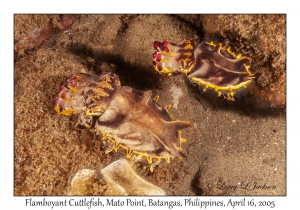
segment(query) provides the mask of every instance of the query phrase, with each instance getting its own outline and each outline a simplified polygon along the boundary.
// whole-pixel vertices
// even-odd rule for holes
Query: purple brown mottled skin
[[[74,127],[78,129],[89,128],[94,128],[98,134],[102,136],[102,140],[111,147],[107,152],[114,150],[117,151],[120,149],[125,150],[127,158],[134,157],[147,162],[151,165],[150,170],[163,159],[170,163],[170,158],[174,158],[174,156],[185,157],[181,150],[181,143],[187,140],[182,138],[180,129],[189,127],[192,123],[185,121],[173,120],[166,109],[161,106],[157,103],[157,98],[152,98],[152,91],[141,91],[125,86],[121,87],[118,76],[113,73],[104,73],[97,77],[81,73],[78,73],[71,76],[60,90],[60,94],[56,97],[54,109],[60,114],[70,116],[68,115],[79,114],[79,118]]]
[[[73,21],[72,17],[70,15],[64,14],[65,15],[60,15],[62,28],[61,30],[64,31],[69,29]]]
[[[166,41],[161,42],[154,41],[154,47],[157,51],[153,55],[153,61],[154,69],[160,73],[164,73],[170,75],[174,73],[184,73],[191,82],[199,85],[205,91],[208,89],[212,90],[218,94],[218,96],[224,95],[229,100],[234,100],[233,95],[241,95],[247,92],[248,87],[252,87],[254,76],[250,71],[250,66],[245,64],[250,61],[250,58],[240,55],[242,54],[237,55],[230,51],[230,48],[222,48],[221,44],[215,44],[212,42],[202,42],[198,46],[195,39],[190,39],[188,40],[184,40],[176,44],[170,43]]]

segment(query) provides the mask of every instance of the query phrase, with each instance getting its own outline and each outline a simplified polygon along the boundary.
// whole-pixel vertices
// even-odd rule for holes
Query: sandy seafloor
[[[139,166],[135,170],[142,178],[164,190],[167,195],[286,195],[286,111],[285,107],[286,37],[286,15],[278,15],[121,15],[72,15],[72,25],[65,24],[64,29],[59,15],[15,15],[14,110],[14,195],[66,195],[70,189],[71,181],[77,171],[85,168],[99,170],[124,156],[113,152],[106,155],[100,140],[87,132],[80,132],[72,129],[77,117],[68,117],[57,114],[53,108],[53,101],[64,82],[72,73],[83,72],[98,76],[105,71],[112,71],[119,75],[122,85],[130,86],[139,90],[152,90],[154,96],[159,95],[161,104],[173,103],[172,113],[176,118],[192,122],[192,127],[183,130],[183,136],[188,140],[184,145],[183,153],[188,157],[185,159],[175,158],[170,164],[164,163],[155,168],[153,174]],[[247,95],[234,101],[229,101],[203,93],[195,86],[191,85],[183,74],[170,77],[156,73],[152,67],[153,42],[166,40],[176,43],[184,39],[193,38],[195,34],[202,39],[216,39],[251,58],[251,71],[257,75],[257,89],[255,93]]]

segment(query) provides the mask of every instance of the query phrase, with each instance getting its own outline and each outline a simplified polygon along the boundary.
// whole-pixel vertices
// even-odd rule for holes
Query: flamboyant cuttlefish
[[[154,69],[160,73],[164,73],[171,75],[174,73],[184,73],[190,81],[197,84],[204,89],[202,91],[212,90],[218,94],[218,96],[224,95],[229,100],[233,100],[233,96],[237,95],[238,96],[244,94],[253,84],[254,75],[250,71],[250,66],[246,64],[251,59],[240,54],[237,55],[230,50],[230,47],[226,48],[223,48],[221,43],[215,44],[212,42],[203,42],[197,45],[197,39],[190,39],[181,41],[177,44],[167,42],[167,41],[160,42],[154,41],[154,47],[157,51],[153,55],[153,61]]]
[[[157,101],[158,97],[152,98],[152,91],[141,91],[125,86],[121,86],[119,78],[115,73],[104,73],[97,77],[82,73],[76,73],[70,77],[61,88],[59,93],[55,100],[55,104],[54,109],[60,114],[69,116],[75,114],[79,115],[78,120],[75,125],[75,128],[82,129],[94,128],[98,134],[102,136],[103,142],[109,146],[107,153],[113,150],[116,151],[120,150],[125,152],[127,159],[133,156],[139,158],[139,161],[148,162],[152,172],[153,166],[158,165],[162,158],[169,163],[171,158],[178,157],[186,157],[181,151],[182,149],[181,144],[187,140],[182,138],[180,129],[189,127],[191,123],[187,121],[173,120],[168,111],[168,106],[164,107],[160,106]]]

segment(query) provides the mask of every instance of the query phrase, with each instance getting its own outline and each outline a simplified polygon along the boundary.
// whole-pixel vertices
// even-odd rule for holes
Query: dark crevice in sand
[[[99,68],[100,64],[103,62],[114,65],[115,67],[115,72],[120,78],[122,86],[130,86],[135,88],[139,90],[151,90],[159,87],[159,76],[156,72],[152,70],[152,66],[141,66],[129,63],[124,60],[122,56],[105,52],[96,51],[84,45],[76,44],[71,47],[67,48],[69,52],[79,56],[85,61],[86,57],[91,57],[95,59],[96,63],[92,63],[86,62],[85,63],[89,69],[91,69],[98,75],[104,70]],[[147,80],[144,79],[147,78]]]

